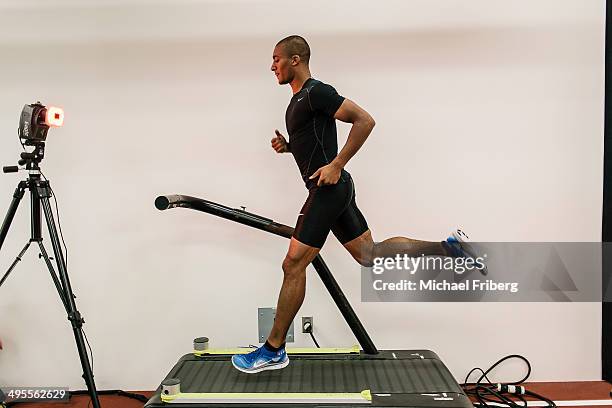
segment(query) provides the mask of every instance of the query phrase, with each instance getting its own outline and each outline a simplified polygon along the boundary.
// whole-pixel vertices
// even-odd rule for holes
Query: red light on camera
[[[48,107],[45,117],[45,125],[52,127],[62,127],[64,120],[64,112],[62,108],[56,107]]]

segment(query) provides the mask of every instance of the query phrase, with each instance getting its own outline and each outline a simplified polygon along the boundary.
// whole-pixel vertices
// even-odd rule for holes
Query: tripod
[[[40,250],[40,255],[46,264],[71,323],[83,371],[83,376],[94,408],[100,408],[98,393],[95,386],[92,369],[86,349],[82,328],[84,321],[76,306],[68,275],[66,262],[62,250],[49,199],[53,194],[48,180],[42,180],[39,165],[44,156],[44,142],[26,142],[26,145],[34,146],[33,152],[22,152],[19,163],[26,166],[30,174],[26,180],[20,181],[14,193],[13,198],[0,230],[0,249],[1,249],[10,227],[12,221],[26,190],[30,191],[31,213],[31,237],[20,252],[0,281],[0,288],[33,242],[37,243]],[[59,274],[55,272],[52,262],[43,244],[41,208],[44,213],[48,230],[50,236],[56,263]],[[3,168],[4,173],[19,171],[17,166],[9,166]]]

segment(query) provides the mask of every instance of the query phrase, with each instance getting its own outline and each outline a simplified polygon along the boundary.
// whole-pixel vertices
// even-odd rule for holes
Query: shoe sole
[[[238,370],[244,373],[251,374],[259,373],[260,372],[270,370],[276,370],[284,368],[288,366],[289,364],[289,358],[288,358],[282,363],[267,365],[253,370],[249,370],[236,366],[232,360],[232,365]]]
[[[461,235],[457,234],[454,230],[451,235],[453,238],[457,240],[462,248],[471,258],[476,259],[478,256],[478,252],[469,242],[465,241]],[[488,270],[487,266],[483,261],[484,268],[478,270],[481,274],[486,275],[488,274]]]

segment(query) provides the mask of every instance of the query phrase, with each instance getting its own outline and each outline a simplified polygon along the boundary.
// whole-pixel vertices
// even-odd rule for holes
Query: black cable
[[[146,403],[149,398],[142,394],[132,393],[120,390],[99,390],[98,393],[100,395],[117,395],[117,396],[129,398],[137,400],[141,402]],[[79,390],[75,391],[70,391],[69,393],[71,397],[77,395],[87,395],[89,392],[86,390]]]
[[[92,373],[94,370],[94,357],[92,349],[87,337],[87,336],[83,328],[81,326],[81,331],[84,337],[89,350],[89,352],[91,356],[91,367]]]
[[[464,382],[461,386],[466,394],[474,399],[474,406],[483,407],[499,406],[499,404],[512,408],[524,408],[528,405],[524,395],[547,403],[546,408],[553,408],[557,405],[548,398],[526,389],[521,384],[527,380],[531,373],[531,366],[528,360],[524,356],[513,354],[501,358],[485,371],[480,368],[473,368],[467,375]],[[525,376],[518,381],[507,383],[493,383],[487,376],[490,372],[502,363],[510,359],[521,359],[527,366],[527,372]],[[482,373],[475,383],[468,383],[470,375],[475,371],[479,371]]]
[[[41,169],[40,172],[45,181],[47,181],[52,196],[54,201],[58,223],[58,228],[61,241],[63,245],[65,262],[66,270],[68,270],[68,252],[66,244],[64,239],[63,232],[61,226],[61,222],[58,203],[55,193],[51,186],[49,181],[42,171]]]
[[[83,335],[89,350],[89,353],[91,357],[91,370],[93,376],[94,368],[94,357],[92,349],[87,337],[87,336],[83,328],[81,326],[81,332]],[[92,402],[92,399],[90,395],[90,399],[88,403],[88,408]]]
[[[41,175],[48,184],[49,188],[51,192],[51,196],[53,197],[57,219],[57,223],[60,237],[63,247],[64,251],[64,256],[66,272],[68,269],[68,251],[63,234],[59,209],[57,198],[56,194],[52,188],[48,179],[41,170],[39,170]],[[92,373],[94,370],[94,357],[92,349],[85,332],[81,326],[81,332],[84,337],[89,350],[89,353],[91,357],[91,365]]]
[[[64,252],[64,257],[66,273],[68,270],[68,251],[63,234],[59,209],[58,202],[56,194],[50,184],[48,179],[41,170],[39,170],[41,175],[47,183],[54,201],[56,215],[57,217],[57,222],[60,238],[63,246]],[[91,364],[91,368],[92,374],[94,371],[94,356],[91,345],[89,341],[85,331],[81,325],[80,330],[84,338],[88,348]],[[91,396],[88,404],[88,408],[89,408],[92,402]]]
[[[479,371],[484,374],[482,378],[485,378],[490,384],[491,382],[486,375],[486,374],[481,368],[477,367],[475,368],[473,368],[467,375],[465,379],[464,384],[467,384],[469,377],[474,371]]]
[[[55,211],[57,219],[57,223],[60,237],[63,247],[64,253],[64,265],[67,273],[68,269],[68,251],[66,243],[63,235],[63,231],[61,225],[61,221],[58,202],[56,194],[50,184],[49,180],[44,174],[40,168],[39,170],[40,174],[46,182],[51,192],[51,195],[54,201]],[[89,352],[91,363],[91,371],[94,372],[94,357],[92,349],[85,332],[81,326],[80,330],[86,342]],[[91,397],[88,403],[88,408],[89,408],[92,401]],[[22,145],[25,148],[26,147]]]
[[[309,332],[309,333],[313,341],[317,348],[321,348],[320,347],[312,331]]]

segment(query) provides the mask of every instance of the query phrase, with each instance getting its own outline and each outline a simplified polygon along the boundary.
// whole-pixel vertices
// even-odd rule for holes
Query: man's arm
[[[364,143],[370,134],[375,125],[375,121],[369,113],[349,99],[345,99],[333,117],[340,121],[353,124],[349,133],[346,143],[332,163],[341,168],[345,166],[350,159],[354,156]]]
[[[336,184],[340,178],[341,172],[346,164],[356,153],[364,143],[375,125],[374,119],[363,109],[349,99],[345,99],[334,115],[334,118],[349,123],[353,124],[348,136],[347,141],[341,151],[331,163],[318,169],[309,179],[319,178],[317,184],[319,186],[323,185]]]
[[[323,94],[328,98],[313,98],[313,103],[320,102],[321,106],[318,108],[331,115],[333,113],[334,119],[353,124],[348,136],[347,141],[342,149],[332,162],[318,169],[309,179],[314,179],[318,177],[317,186],[325,185],[336,184],[340,177],[342,170],[347,163],[357,152],[370,134],[375,124],[374,119],[363,109],[354,102],[348,99],[344,99],[338,108],[333,103],[334,98],[330,97],[334,95],[338,98],[341,98],[332,87],[327,86],[332,93]],[[317,90],[324,91],[325,87]]]

